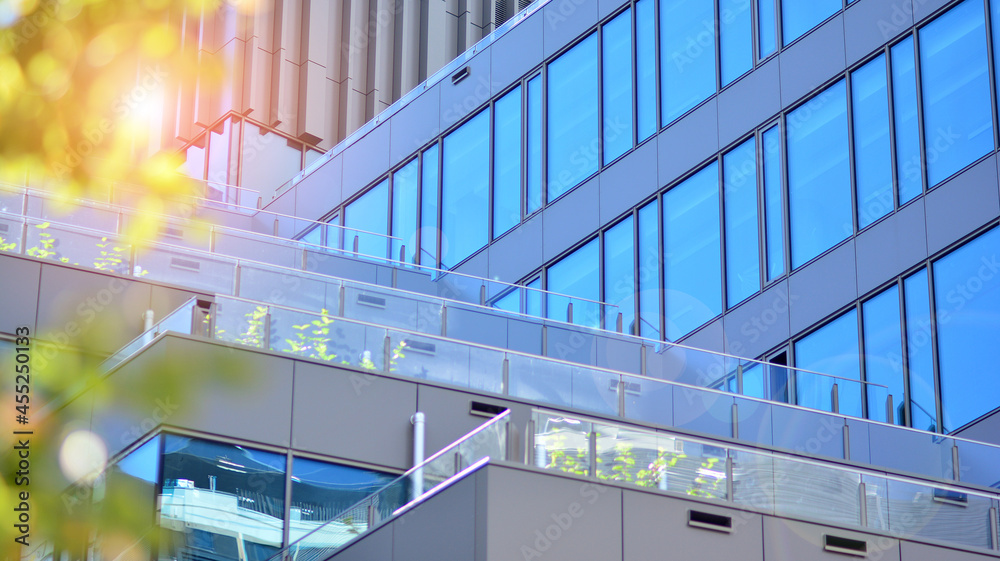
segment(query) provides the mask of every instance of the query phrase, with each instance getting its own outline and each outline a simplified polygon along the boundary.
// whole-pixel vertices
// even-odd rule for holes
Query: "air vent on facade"
[[[178,228],[168,226],[164,226],[159,229],[159,233],[163,236],[168,237],[179,239],[183,239],[183,231]]]
[[[436,352],[436,345],[431,343],[409,340],[404,340],[406,348],[415,352],[432,355]]]
[[[511,14],[508,4],[511,0],[495,0],[494,18],[495,26],[498,27],[508,20]]]
[[[641,393],[641,384],[634,382],[625,382],[625,394],[640,395]],[[619,384],[618,380],[609,380],[609,391],[617,391]]]
[[[728,516],[714,514],[700,511],[690,510],[688,513],[688,526],[728,533],[732,532],[732,517]]]
[[[530,5],[533,0],[518,0],[518,11],[520,11],[526,8]]]
[[[362,294],[359,294],[357,298],[357,303],[363,305],[377,308],[384,309],[386,305],[386,301],[384,298]]]
[[[499,405],[490,404],[476,401],[472,401],[470,405],[470,414],[485,417],[491,418],[502,413],[507,410],[507,408]]]
[[[457,84],[466,78],[470,73],[470,69],[467,65],[451,76],[451,80],[453,84]]]
[[[964,507],[968,506],[968,494],[944,489],[934,489],[933,494],[933,500],[936,502],[950,504]]]
[[[188,270],[196,272],[200,272],[200,262],[174,257],[172,257],[170,261],[171,267]]]
[[[867,542],[863,540],[859,540],[831,535],[824,535],[824,545],[823,549],[831,552],[862,557],[867,557]]]
[[[0,224],[0,232],[8,232],[9,230],[9,226],[6,224]]]

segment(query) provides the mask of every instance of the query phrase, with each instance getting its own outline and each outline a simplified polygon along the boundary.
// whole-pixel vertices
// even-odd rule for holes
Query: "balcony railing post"
[[[859,484],[859,488],[860,526],[867,527],[868,523],[867,508],[867,496],[865,483],[863,481]]]
[[[831,390],[831,411],[834,413],[839,413],[839,400],[838,383],[833,383]]]
[[[597,432],[592,429],[588,435],[588,456],[589,460],[588,473],[590,477],[596,477],[597,473]]]
[[[894,424],[894,418],[893,399],[892,394],[888,394],[886,401],[886,415],[887,423]]]
[[[566,316],[567,318],[566,322],[572,324],[573,322],[573,302],[569,302],[567,306],[567,312]]]
[[[744,375],[742,362],[737,365],[736,381],[737,383],[737,395],[744,395]]]
[[[623,315],[620,311],[617,315],[616,326],[616,330],[619,334],[623,332]]]

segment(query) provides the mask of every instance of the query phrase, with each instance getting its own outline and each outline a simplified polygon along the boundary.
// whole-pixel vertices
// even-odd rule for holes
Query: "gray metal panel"
[[[151,295],[149,307],[154,313],[154,321],[158,321],[174,311],[196,294],[191,292],[178,290],[176,289],[154,285],[150,285]]]
[[[828,534],[850,539],[867,541],[868,554],[863,559],[886,561],[896,561],[900,560],[899,542],[891,538],[788,520],[770,517],[765,517],[763,526],[764,557],[769,561],[831,561],[835,559],[855,558],[824,551],[823,546],[824,535]]]
[[[430,274],[419,271],[411,271],[404,269],[397,269],[397,280],[396,287],[403,290],[427,294],[436,294]]]
[[[539,323],[510,319],[507,324],[507,334],[508,348],[512,350],[539,355],[542,353],[542,325]]]
[[[781,111],[781,103],[779,73],[779,61],[773,58],[727,87],[718,95],[719,135],[720,146],[726,146],[752,130],[761,123]]]
[[[377,267],[375,263],[343,257],[318,251],[306,251],[306,266],[304,270],[322,273],[343,278],[375,284]]]
[[[1000,409],[998,409],[974,423],[954,432],[954,436],[1000,445]]]
[[[844,458],[843,436],[844,418],[830,414],[778,406],[773,406],[772,410],[773,446],[833,458]]]
[[[393,284],[393,271],[392,267],[388,266],[377,265],[376,270],[376,284],[387,287],[391,287]]]
[[[283,243],[279,240],[232,234],[220,232],[215,234],[215,250],[220,253],[229,257],[245,259],[287,267],[298,267],[301,263],[302,249],[287,242]],[[292,227],[289,223],[289,233]]]
[[[407,512],[393,522],[393,561],[419,561],[470,560],[475,558],[476,548],[476,477],[467,477]]]
[[[504,235],[491,245],[489,251],[489,277],[506,282],[514,282],[519,280],[542,264],[542,244],[538,243],[542,234],[542,217],[539,213],[532,217]]]
[[[789,279],[790,294],[798,295],[802,298],[790,308],[790,329],[793,336],[857,298],[856,264],[853,238],[792,274]]]
[[[487,245],[479,250],[471,257],[465,260],[460,266],[453,269],[460,273],[477,277],[485,278],[488,274],[490,247]]]
[[[788,106],[800,98],[809,94],[824,82],[845,69],[846,65],[844,38],[843,15],[839,15],[813,31],[779,54],[781,85],[781,101],[784,106]]]
[[[844,24],[847,64],[853,64],[895,37],[911,28],[913,24],[912,7],[915,2],[900,2],[896,0],[860,0],[848,5],[844,15]]]
[[[738,397],[734,397],[737,407],[739,437],[740,441],[748,441],[769,446],[773,443],[772,432],[772,423],[771,406],[765,403]]]
[[[998,557],[985,554],[981,554],[908,541],[903,541],[899,543],[901,557],[902,561],[940,561],[944,560],[951,561],[995,561]]]
[[[426,419],[425,447],[427,456],[434,454],[488,421],[486,417],[470,414],[471,401],[475,401],[509,407],[508,403],[493,397],[483,397],[476,394],[424,385],[420,385],[417,394],[417,410],[425,413]],[[527,406],[521,405],[520,410],[531,411]]]
[[[989,157],[930,191],[925,197],[928,252],[933,254],[989,221],[1000,215],[1000,192],[997,181],[997,159],[995,155]]]
[[[857,281],[859,294],[864,294],[899,274],[927,257],[927,241],[923,198],[919,198],[859,234],[856,238]]]
[[[600,175],[600,225],[606,225],[624,212],[628,211],[657,190],[658,186],[657,169],[657,140],[655,137],[602,171]]]
[[[285,273],[285,271],[251,267],[243,267],[240,271],[239,297],[318,312],[323,308],[332,309],[326,305],[327,285],[319,280]],[[337,308],[332,308],[335,314]]]
[[[411,467],[412,433],[410,418],[416,409],[416,384],[348,370],[344,370],[296,361],[294,395],[292,448],[400,469]]]
[[[862,421],[848,418],[847,425],[849,430],[850,448],[850,459],[855,462],[866,463],[871,463],[870,440],[870,436],[869,429],[871,424]]]
[[[673,395],[673,411],[674,425],[677,427],[724,437],[732,437],[732,406],[735,399],[730,395],[698,390],[683,386],[675,388]]]
[[[744,561],[763,561],[762,518],[760,514],[728,509],[644,492],[625,490],[623,494],[623,507],[624,549],[622,559],[626,561],[646,561],[656,559],[730,559]],[[712,514],[732,517],[733,533],[723,533],[690,527],[686,520],[691,509]]]
[[[3,296],[0,300],[0,332],[14,334],[17,328],[27,326],[33,335],[36,330],[35,326],[39,292],[39,279],[41,275],[42,263],[33,260],[11,256],[0,255],[0,269],[4,274],[0,275],[0,292]]]
[[[701,327],[696,331],[686,336],[677,342],[687,346],[699,349],[717,352],[721,352],[725,350],[725,337],[722,318],[718,318],[713,321]]]
[[[449,307],[447,318],[447,336],[459,340],[467,341],[502,348],[506,347],[507,341],[507,330],[506,319],[505,315],[484,313],[480,311],[465,309],[457,307]]]
[[[389,169],[389,148],[390,128],[388,123],[382,123],[359,140],[350,145],[343,153],[344,164],[343,177],[343,198],[348,199],[377,179]]]
[[[597,365],[606,368],[621,372],[640,373],[641,361],[640,343],[623,337],[603,337],[596,341],[597,356],[596,361]]]
[[[660,133],[658,140],[658,177],[660,186],[667,185],[706,159],[715,155],[719,150],[717,98],[714,97]]]
[[[295,215],[306,219],[317,220],[343,201],[342,185],[343,163],[343,156],[338,154],[310,175],[294,188],[297,192],[295,210]]]
[[[947,4],[957,4],[958,2],[954,0],[919,0],[912,2],[913,10],[913,17],[915,22],[922,23],[924,19],[929,17],[930,15],[941,7]]]
[[[389,126],[390,130],[389,165],[394,166],[410,156],[441,132],[441,127],[439,119],[440,112],[440,93],[442,85],[438,84],[423,93],[411,102],[404,108],[391,117]]]
[[[547,348],[546,356],[577,363],[588,365],[595,365],[597,357],[597,341],[593,335],[573,328],[551,325],[547,326]]]
[[[453,84],[450,78],[446,78],[439,83],[440,91],[440,129],[444,130],[475,112],[489,102],[492,95],[491,80],[491,47],[487,47],[484,51],[478,53],[466,63],[469,69],[468,75],[457,84]]]
[[[599,0],[599,18],[603,18],[610,14],[617,8],[628,2],[625,0]]]
[[[599,225],[599,179],[595,177],[575,188],[553,204],[543,210],[542,240],[544,261],[548,261],[598,229]]]
[[[869,429],[871,463],[891,469],[931,476],[948,480],[953,478],[952,459],[952,440],[930,433],[902,430],[872,423]]]
[[[356,541],[345,548],[339,549],[331,559],[338,561],[360,561],[381,560],[388,561],[392,559],[393,551],[393,537],[394,523],[391,523],[365,535],[361,539]]]
[[[742,357],[756,357],[773,348],[789,338],[789,319],[790,309],[801,301],[801,295],[790,293],[787,280],[781,280],[727,313],[724,318],[726,345],[726,352]]]
[[[519,24],[495,43],[491,53],[492,83],[493,93],[497,93],[542,62],[542,36],[543,16],[540,12]]]
[[[287,218],[278,218],[279,227],[276,233],[274,229],[274,216],[269,214],[258,214],[255,218],[255,223],[259,223],[260,227],[253,230],[270,235],[276,235],[290,238],[299,233],[296,228],[300,223],[300,221]],[[267,205],[267,209],[272,212],[285,215],[294,215],[296,210],[297,189],[293,188],[283,193]]]
[[[487,515],[488,531],[486,558],[492,561],[535,558],[533,552],[539,553],[545,561],[578,561],[584,559],[619,559],[622,551],[622,490],[593,483],[499,466],[490,466],[487,479],[488,493]]]
[[[574,0],[562,0],[557,2],[551,2],[544,7],[541,14],[536,13],[534,17],[543,18],[543,35],[544,57],[548,57],[579,37],[589,28],[595,25],[598,20],[598,9],[597,2],[591,1],[581,2]]]

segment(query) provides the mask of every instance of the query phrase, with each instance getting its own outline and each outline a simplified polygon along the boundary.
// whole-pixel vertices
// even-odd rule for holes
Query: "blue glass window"
[[[392,239],[392,249],[391,259],[401,260],[410,263],[416,262],[416,235],[419,209],[418,200],[419,176],[419,161],[415,159],[393,174],[392,193],[392,234],[396,239]],[[404,253],[401,257],[401,249]]]
[[[550,202],[598,170],[598,44],[596,34],[592,34],[549,64],[548,70],[547,123],[547,197]]]
[[[852,73],[852,97],[854,145],[858,223],[860,230],[894,209],[892,188],[892,157],[889,132],[889,103],[885,55],[881,55]]]
[[[777,46],[777,17],[776,4],[777,0],[758,0],[758,26],[759,48],[759,57],[763,59],[775,51]]]
[[[720,0],[719,4],[721,71],[721,82],[723,86],[733,81],[752,69],[754,57],[753,50],[751,2],[747,0]]]
[[[893,80],[893,102],[897,181],[899,202],[903,204],[922,194],[923,170],[921,162],[914,44],[913,37],[911,35],[891,48],[891,61]]]
[[[547,317],[563,321],[567,321],[569,304],[573,305],[573,324],[600,327],[600,311],[596,303],[599,299],[599,247],[598,240],[594,239],[554,264],[547,270]],[[565,296],[576,297],[571,299]]]
[[[660,279],[660,254],[659,213],[658,202],[655,200],[638,209],[638,248],[639,264],[638,273],[640,322],[638,330],[632,332],[644,337],[661,340],[660,317],[661,284]]]
[[[422,158],[421,179],[421,225],[420,240],[421,249],[420,264],[428,266],[437,267],[438,220],[439,158],[439,152],[438,145],[434,145],[424,151]]]
[[[524,291],[525,295],[525,313],[530,316],[539,317],[543,317],[542,304],[541,279],[540,277],[533,280],[526,285],[527,289]]]
[[[938,356],[941,388],[940,392],[943,411],[943,432],[950,432],[961,427],[996,408],[1000,389],[1000,378],[997,374],[996,359],[993,355],[1000,337],[1000,324],[997,320],[1000,309],[1000,229],[994,228],[962,246],[933,264]]]
[[[526,110],[527,146],[526,179],[527,213],[531,213],[541,208],[543,203],[542,170],[542,75],[538,75],[527,82],[527,106]]]
[[[495,301],[494,300],[493,307],[503,310],[516,313],[520,312],[520,289],[513,289]]]
[[[760,272],[758,218],[758,195],[755,139],[751,138],[724,156],[724,187],[723,196],[725,211],[727,302],[732,307],[758,291],[760,287]]]
[[[797,268],[833,246],[853,233],[853,207],[850,177],[846,89],[845,81],[840,81],[789,114],[786,121],[792,269]]]
[[[626,10],[604,26],[602,39],[603,65],[602,81],[603,97],[603,147],[605,164],[613,161],[631,148],[633,135],[632,124],[632,51],[631,10]]]
[[[484,110],[444,138],[442,150],[443,171],[441,212],[442,252],[441,258],[442,266],[450,268],[462,261],[487,243],[489,179],[489,110]]]
[[[610,308],[605,313],[605,329],[615,330],[617,326],[617,314],[622,313],[623,332],[631,333],[630,328],[634,321],[635,313],[635,286],[634,222],[631,216],[604,232],[604,293],[603,302],[618,305],[618,309]]]
[[[904,307],[905,313],[908,377],[909,375],[911,426],[922,430],[937,431],[937,420],[934,374],[932,329],[927,270],[923,269],[904,279]]]
[[[864,340],[864,355],[866,379],[870,382],[888,387],[888,392],[876,386],[868,387],[868,419],[887,422],[887,396],[892,395],[893,423],[905,426],[904,401],[904,383],[899,291],[897,286],[892,286],[863,304],[862,313]]]
[[[920,53],[925,149],[929,186],[935,185],[993,149],[992,107],[989,79],[985,22],[982,2],[966,0],[952,8],[920,30]]]
[[[635,3],[636,25],[637,111],[638,121],[637,125],[638,139],[641,141],[651,136],[657,130],[656,107],[656,57],[654,0],[639,0]]]
[[[662,0],[660,4],[661,90],[662,120],[666,125],[716,92],[715,15],[714,0]]]
[[[668,340],[675,341],[722,312],[720,217],[718,163],[713,163],[665,193],[663,200],[664,212],[663,228],[664,236],[665,299],[667,323],[666,335]]]
[[[763,145],[762,156],[765,208],[765,233],[767,257],[767,277],[769,281],[782,276],[785,272],[784,205],[784,189],[782,184],[781,143],[781,132],[778,126],[774,126],[763,133],[761,139]]]
[[[346,250],[353,252],[356,244],[358,254],[370,256],[385,258],[390,249],[387,243],[389,206],[388,201],[389,192],[388,178],[366,192],[360,197],[346,206],[344,213],[345,237],[344,243]]]
[[[493,238],[498,237],[520,222],[521,205],[521,87],[517,87],[495,102],[494,153],[493,220]]]
[[[840,380],[827,376],[805,372],[796,372],[796,385],[797,405],[832,412],[832,394],[834,382],[838,384],[839,412],[851,416],[860,417],[862,413],[862,399],[861,384],[850,380],[860,380],[860,356],[858,344],[857,312],[853,309],[795,343],[795,364],[797,368],[849,379]]]
[[[809,31],[827,18],[841,9],[841,0],[781,0],[783,45],[787,45]]]

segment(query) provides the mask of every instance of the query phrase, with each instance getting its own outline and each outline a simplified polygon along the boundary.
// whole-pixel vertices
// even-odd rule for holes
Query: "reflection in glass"
[[[521,202],[521,90],[519,85],[494,103],[494,144],[493,225],[492,237],[497,238],[520,222]]]
[[[853,233],[853,227],[849,155],[846,89],[845,81],[841,80],[789,114],[786,120],[787,140],[788,178],[792,268],[797,268],[830,248]]]
[[[917,92],[914,47],[913,37],[909,36],[891,48],[891,64],[892,68],[894,127],[896,156],[895,160],[897,177],[899,203],[903,204],[922,194],[923,168],[921,164],[919,127],[917,105]]]
[[[858,228],[863,228],[893,210],[892,177],[892,157],[889,133],[889,108],[885,56],[881,55],[852,73],[852,99],[855,171],[856,177]]]
[[[863,304],[862,315],[863,322],[865,371],[867,381],[887,386],[892,397],[893,413],[893,423],[905,426],[901,323],[900,318],[900,304],[898,287],[894,285]],[[873,387],[868,389],[868,419],[885,422],[888,420],[884,393]]]
[[[267,131],[249,122],[244,122],[242,149],[242,161],[241,186],[265,193],[272,193],[280,186],[291,179],[301,169],[302,146],[276,133]]]
[[[782,184],[781,149],[781,133],[778,126],[774,126],[763,133],[761,138],[763,146],[763,172],[765,207],[765,236],[767,252],[767,281],[773,280],[785,274],[784,205],[784,189]]]
[[[617,326],[617,314],[622,313],[623,332],[632,333],[631,329],[634,323],[634,297],[635,293],[634,282],[634,222],[631,215],[611,228],[605,231],[604,238],[604,296],[602,301],[617,305],[618,309],[612,308],[606,309],[605,328],[614,331]]]
[[[757,205],[757,195],[756,142],[751,138],[723,157],[724,173],[724,198],[725,212],[727,301],[729,307],[734,306],[756,292],[760,289],[760,271]]]
[[[661,298],[659,232],[659,212],[658,203],[655,199],[638,210],[638,246],[639,266],[638,271],[640,328],[632,333],[652,339],[661,339],[660,324],[660,302]]]
[[[904,303],[907,350],[907,363],[909,379],[911,427],[929,431],[937,431],[936,395],[934,378],[932,330],[927,269],[922,269],[904,279]]]
[[[418,160],[415,159],[393,174],[392,195],[392,233],[397,239],[392,240],[392,250],[390,258],[410,263],[415,262],[416,256],[416,235],[419,205],[418,204],[419,170]],[[405,253],[401,257],[400,250],[404,249]]]
[[[547,197],[550,202],[576,185],[598,169],[598,70],[597,34],[593,33],[548,65],[547,129]]]
[[[663,240],[665,267],[665,298],[667,322],[667,340],[675,341],[722,312],[720,216],[718,164],[714,162],[665,193],[663,200]]]
[[[546,286],[549,293],[546,298],[547,317],[567,322],[569,305],[572,301],[573,309],[572,324],[600,327],[600,310],[595,302],[599,300],[599,247],[598,240],[594,239],[554,264],[548,268]],[[563,294],[589,300],[587,302],[577,299],[572,300],[564,296],[559,296],[551,293]]]
[[[441,258],[442,266],[449,268],[455,266],[487,243],[489,179],[489,140],[490,113],[489,109],[481,112],[444,138],[442,152],[443,165],[441,215],[442,253]]]
[[[751,2],[747,0],[720,0],[719,5],[721,72],[721,84],[724,86],[738,78],[751,69],[753,65],[753,52]]]
[[[777,0],[758,0],[758,26],[759,48],[759,57],[763,59],[775,51],[777,45],[776,4]]]
[[[920,62],[928,185],[934,186],[993,149],[993,128],[984,14],[982,3],[967,0],[952,8],[920,30]]]
[[[160,559],[246,559],[261,561],[274,554],[282,544],[286,456],[236,445],[216,443],[168,434],[164,439],[162,490],[160,498],[160,524],[164,532],[164,539],[160,546]]]
[[[795,343],[795,367],[849,379],[845,380],[836,380],[829,377],[802,372],[796,372],[797,405],[832,412],[832,390],[834,382],[838,383],[839,413],[861,418],[862,411],[860,385],[848,380],[860,380],[860,364],[858,338],[857,311],[853,309]]]
[[[787,45],[813,28],[827,18],[841,9],[841,0],[782,0],[781,4],[783,45]]]
[[[526,181],[527,215],[541,208],[543,201],[542,174],[542,80],[541,75],[537,75],[527,82],[527,105],[526,112],[527,142]]]
[[[346,250],[353,252],[356,244],[358,254],[367,256],[385,257],[388,249],[384,235],[388,234],[388,179],[386,179],[346,206],[344,213],[345,237],[344,242]]]
[[[422,159],[421,174],[420,237],[421,254],[420,259],[421,264],[433,267],[437,267],[438,216],[439,162],[439,146],[435,144],[423,152]]]
[[[1000,393],[1000,378],[996,374],[996,359],[986,350],[995,349],[1000,337],[1000,249],[1000,229],[994,228],[933,263],[938,355],[943,413],[943,433],[955,430],[996,408],[996,398]]]
[[[101,481],[94,489],[94,502],[101,517],[100,524],[106,537],[118,533],[145,538],[137,544],[121,543],[115,540],[103,540],[101,551],[105,558],[113,559],[119,556],[123,559],[142,557],[148,559],[149,533],[156,521],[156,487],[159,481],[160,436],[156,436],[107,468]],[[142,553],[136,550],[142,547]]]
[[[603,27],[602,45],[603,135],[604,163],[607,164],[622,155],[632,147],[632,76],[631,11],[627,9]]]
[[[525,314],[536,317],[543,317],[541,283],[541,278],[539,277],[530,282],[526,285],[528,289],[524,291],[525,295]]]
[[[714,0],[661,0],[660,5],[660,47],[662,124],[666,125],[716,92],[715,17]]]
[[[640,142],[652,135],[657,130],[656,105],[656,58],[654,0],[638,0],[635,4],[636,24],[636,66],[637,98],[637,126],[638,138]]]

